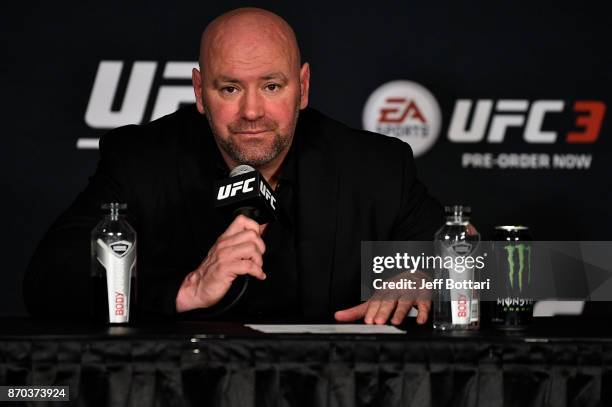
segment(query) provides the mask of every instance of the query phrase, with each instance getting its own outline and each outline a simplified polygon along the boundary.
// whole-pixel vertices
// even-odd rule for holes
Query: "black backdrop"
[[[3,62],[0,66],[3,124],[0,164],[3,196],[1,200],[3,258],[0,285],[0,315],[19,315],[25,313],[21,299],[21,280],[28,260],[45,229],[82,188],[95,167],[97,150],[78,148],[120,122],[149,121],[159,100],[175,107],[174,96],[184,94],[191,81],[172,75],[177,62],[196,62],[200,31],[212,17],[237,6],[258,5],[275,11],[287,19],[297,32],[305,59],[312,64],[311,106],[354,127],[363,127],[364,108],[371,94],[384,83],[400,80],[416,82],[431,92],[441,111],[439,119],[427,111],[427,101],[392,88],[385,96],[387,105],[375,104],[367,115],[382,119],[384,107],[396,108],[386,118],[398,118],[405,110],[407,119],[393,125],[397,131],[422,131],[421,139],[433,139],[433,130],[438,124],[440,133],[430,149],[417,157],[418,171],[433,195],[445,203],[469,203],[473,208],[473,221],[486,237],[495,224],[527,224],[539,239],[609,240],[612,217],[608,209],[612,203],[609,111],[591,119],[587,136],[581,121],[609,104],[612,69],[609,41],[612,31],[607,13],[592,2],[464,2],[368,1],[337,4],[328,1],[292,2],[184,1],[174,2],[30,2],[23,6],[5,6],[0,26]],[[449,127],[458,102],[491,101],[492,111],[482,141],[457,142]],[[540,168],[502,168],[519,153],[538,154]],[[507,120],[522,123],[508,128],[501,142],[491,142],[490,128]],[[100,78],[101,90],[110,90],[116,76],[108,72],[123,62],[116,92],[94,94],[94,83]],[[475,153],[489,153],[496,162],[491,168],[474,168]],[[105,100],[118,113],[129,96],[133,114],[105,115]],[[525,136],[525,128],[531,119],[545,135]],[[584,133],[575,137],[589,143],[567,142],[567,132]],[[566,160],[582,162],[582,168],[560,168]],[[542,107],[549,107],[540,124],[537,119]],[[138,77],[130,78],[128,73],[138,66]],[[472,164],[465,166],[461,161],[471,157]]]

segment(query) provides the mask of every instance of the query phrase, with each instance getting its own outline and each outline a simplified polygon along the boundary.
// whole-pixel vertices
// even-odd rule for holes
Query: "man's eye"
[[[272,83],[271,84],[267,84],[265,87],[266,90],[271,92],[275,92],[279,90],[280,89],[280,85]]]
[[[237,92],[237,88],[232,86],[226,86],[228,87],[223,87],[221,90],[222,93],[227,94],[233,94]]]

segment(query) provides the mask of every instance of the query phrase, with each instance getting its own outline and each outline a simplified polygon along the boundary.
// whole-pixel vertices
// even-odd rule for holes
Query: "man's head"
[[[309,64],[300,65],[300,53],[293,30],[281,17],[265,10],[253,8],[244,8],[231,11],[218,17],[209,24],[202,35],[199,60],[200,70],[194,69],[192,75],[198,110],[207,117],[224,159],[232,166],[242,162],[259,168],[277,167],[283,160],[292,142],[299,111],[307,106],[309,85]]]

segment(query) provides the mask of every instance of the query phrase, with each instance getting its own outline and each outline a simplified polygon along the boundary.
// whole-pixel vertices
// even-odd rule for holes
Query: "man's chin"
[[[272,161],[275,157],[265,156],[245,156],[241,157],[238,158],[240,158],[239,163],[249,165],[255,168],[258,168],[264,166]]]
[[[237,143],[235,152],[237,152],[236,156],[243,158],[243,160],[250,162],[257,162],[266,163],[273,160],[278,154],[274,150],[272,143],[264,142],[257,142],[253,140],[246,141]]]
[[[246,134],[243,137],[233,132],[227,143],[220,143],[233,160],[240,163],[250,165],[257,168],[268,164],[278,157],[281,153],[283,149],[281,146],[280,137],[273,132],[260,132],[262,133]]]

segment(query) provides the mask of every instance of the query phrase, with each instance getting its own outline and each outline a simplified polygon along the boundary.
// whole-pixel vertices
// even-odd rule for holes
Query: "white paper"
[[[277,324],[248,324],[244,326],[265,333],[299,333],[322,334],[404,334],[406,331],[397,328],[393,326],[385,325],[348,324],[293,324],[289,325]]]

